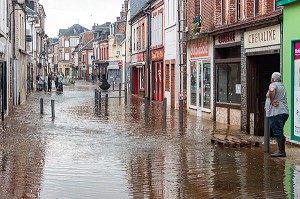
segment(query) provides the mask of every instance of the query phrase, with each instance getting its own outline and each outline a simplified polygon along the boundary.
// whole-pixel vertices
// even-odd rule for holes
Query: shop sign
[[[164,49],[159,49],[157,50],[152,50],[151,53],[151,60],[156,61],[156,60],[160,60],[164,59]]]
[[[138,55],[137,53],[137,61],[140,62],[144,61],[144,54],[143,53],[139,53]]]
[[[240,32],[236,31],[238,32],[232,32],[219,35],[215,37],[215,45],[217,45],[228,44],[237,42],[241,41],[241,36]]]
[[[244,45],[246,49],[251,48],[263,47],[268,46],[276,45],[280,44],[280,24],[277,25],[260,29],[256,30],[248,31],[244,33]]]
[[[190,58],[202,57],[210,55],[209,54],[209,47],[207,38],[203,39],[201,39],[193,41],[190,45]]]
[[[132,62],[143,62],[144,60],[144,53],[139,53],[132,55]]]
[[[294,43],[294,51],[293,55],[294,59],[294,135],[298,137],[300,137],[300,41]]]

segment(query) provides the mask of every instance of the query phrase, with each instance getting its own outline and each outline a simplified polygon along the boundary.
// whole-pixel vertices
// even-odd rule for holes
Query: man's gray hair
[[[281,74],[278,72],[274,72],[271,77],[274,82],[281,82]]]

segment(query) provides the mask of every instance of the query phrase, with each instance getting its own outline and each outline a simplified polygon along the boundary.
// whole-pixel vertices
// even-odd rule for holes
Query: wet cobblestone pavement
[[[167,124],[165,130],[162,119],[163,109],[161,103],[151,103],[147,117],[144,112],[144,100],[129,95],[126,106],[123,99],[110,98],[107,111],[103,105],[100,111],[95,111],[94,104],[94,93],[95,85],[81,81],[77,81],[75,86],[66,86],[63,93],[55,93],[35,92],[28,97],[27,105],[17,106],[6,120],[7,128],[0,135],[0,198],[49,198],[69,199],[93,198],[98,199],[156,198],[166,199],[247,198],[280,198],[300,198],[300,176],[299,147],[287,146],[288,158],[273,159],[263,153],[263,146],[256,148],[225,148],[211,144],[211,136],[213,132],[229,133],[244,136],[234,129],[189,115],[185,118],[183,131],[179,131],[178,118],[178,111],[168,111]],[[51,116],[50,99],[55,100],[55,120]],[[40,98],[44,98],[44,114],[40,116]],[[118,94],[109,92],[110,97]],[[273,151],[277,147],[271,145]]]

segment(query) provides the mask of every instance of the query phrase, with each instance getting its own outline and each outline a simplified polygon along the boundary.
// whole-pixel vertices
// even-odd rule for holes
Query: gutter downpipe
[[[13,19],[13,26],[10,27],[13,28],[12,33],[12,37],[11,35],[12,39],[12,79],[13,85],[12,83],[13,99],[13,105],[17,105],[16,88],[16,84],[15,80],[16,82],[15,71],[15,57],[16,59],[15,50],[15,9],[16,3],[17,2],[13,1],[12,2],[13,11],[12,9]]]
[[[130,71],[130,75],[129,79],[130,77],[128,84],[130,87],[130,89],[126,90],[130,92],[131,95],[132,93],[132,85],[133,87],[132,80],[132,68],[131,63],[132,65],[131,61],[132,63],[132,23],[131,18],[128,22],[128,23],[130,26],[130,41],[128,42],[130,42],[129,46],[130,44],[128,51],[130,54],[130,58],[128,68]],[[126,52],[127,54],[127,51]]]
[[[145,15],[146,13],[148,20],[148,34],[147,51],[147,71],[148,75],[147,80],[148,87],[147,88],[147,94],[148,95],[147,97],[149,101],[151,97],[150,87],[151,89],[150,83],[151,83],[150,79],[151,75],[150,76],[151,72],[151,60],[150,55],[151,39],[151,13],[148,11],[147,10],[151,7],[150,2],[144,10],[143,9],[144,13]]]

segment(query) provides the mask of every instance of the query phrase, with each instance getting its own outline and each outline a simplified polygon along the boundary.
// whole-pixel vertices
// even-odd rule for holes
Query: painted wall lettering
[[[267,27],[255,30],[245,32],[244,34],[245,40],[245,47],[246,49],[250,48],[254,48],[267,46],[278,45],[280,44],[280,26],[278,23],[278,25]]]

